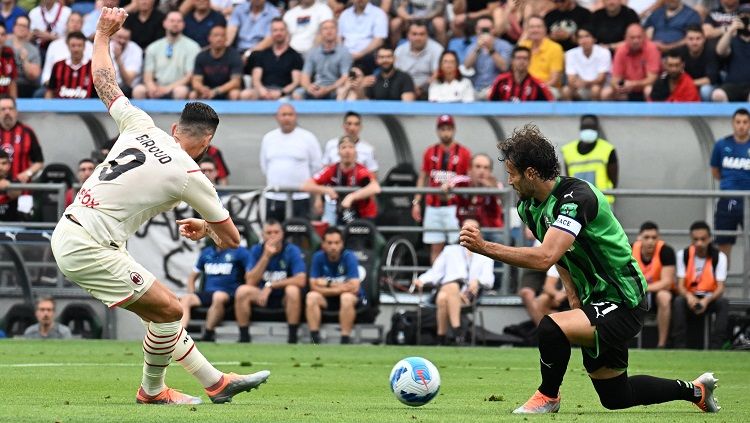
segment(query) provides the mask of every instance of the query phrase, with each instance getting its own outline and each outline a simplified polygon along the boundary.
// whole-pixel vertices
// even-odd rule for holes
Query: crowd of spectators
[[[2,1],[0,37],[7,48],[0,52],[0,92],[21,97],[85,98],[95,95],[87,65],[91,56],[91,42],[101,7],[123,6],[130,12],[123,29],[112,41],[112,55],[123,92],[137,98],[277,100],[283,98],[306,99],[433,101],[437,102],[595,100],[668,101],[748,101],[750,87],[750,5],[739,0],[715,0],[709,4],[671,0],[645,0],[630,4],[621,0],[584,1],[568,0],[513,2],[485,0],[285,0],[188,0],[176,1],[134,0],[130,2],[99,0],[95,3],[42,0],[28,12],[11,0]],[[82,36],[84,43],[82,57],[78,43]]]

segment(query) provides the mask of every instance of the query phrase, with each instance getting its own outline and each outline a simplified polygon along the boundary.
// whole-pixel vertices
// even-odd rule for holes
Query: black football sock
[[[541,393],[548,397],[557,398],[567,368],[571,353],[571,346],[565,334],[553,319],[548,316],[544,316],[541,321],[537,329],[538,331],[540,358],[540,365],[542,381],[538,389]]]
[[[239,338],[239,342],[246,343],[250,342],[251,338],[249,332],[249,326],[239,326],[239,331],[240,335]]]
[[[320,332],[318,331],[310,331],[311,339],[312,343],[315,344],[319,344],[321,343]]]
[[[628,377],[626,372],[616,377],[609,379],[592,379],[593,384],[600,398],[602,405],[608,409],[622,409],[640,405],[645,405],[661,403],[677,400],[684,400],[696,403],[700,401],[702,394],[700,388],[695,387],[693,383],[681,380],[667,379],[644,375]]]
[[[299,324],[288,324],[288,343],[291,344],[296,344],[298,341],[298,330]]]

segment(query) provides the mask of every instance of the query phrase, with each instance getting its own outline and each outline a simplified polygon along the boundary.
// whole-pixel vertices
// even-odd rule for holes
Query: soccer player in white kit
[[[219,248],[236,248],[240,240],[239,232],[219,201],[214,187],[202,173],[196,162],[206,151],[219,123],[218,117],[212,108],[202,103],[188,103],[183,110],[179,122],[172,125],[172,136],[158,128],[146,113],[131,105],[118,86],[109,52],[110,38],[122,25],[127,15],[124,9],[104,7],[95,33],[92,72],[97,93],[118,125],[120,136],[105,160],[82,186],[73,203],[65,211],[52,236],[51,246],[58,265],[64,274],[109,307],[122,307],[136,314],[142,319],[146,332],[143,343],[144,357],[143,378],[135,400],[144,404],[199,404],[201,399],[168,388],[164,383],[166,368],[173,357],[202,384],[209,398],[215,403],[229,402],[234,395],[258,387],[271,373],[265,370],[249,375],[225,374],[214,368],[196,348],[193,340],[181,326],[182,311],[178,298],[142,266],[135,262],[125,248],[126,241],[144,222],[184,201],[206,218],[178,220],[181,235],[194,241],[209,235]]]

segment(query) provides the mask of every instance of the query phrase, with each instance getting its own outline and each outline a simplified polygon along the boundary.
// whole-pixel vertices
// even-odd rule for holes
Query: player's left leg
[[[356,317],[356,306],[359,300],[357,296],[349,292],[345,292],[340,295],[340,299],[339,320],[341,328],[341,344],[348,344],[352,341],[350,337]]]
[[[583,362],[603,406],[608,409],[621,409],[641,405],[654,404],[677,400],[683,400],[695,403],[703,410],[713,412],[718,411],[718,406],[713,396],[716,380],[711,373],[705,373],[692,382],[683,380],[666,379],[643,375],[628,377],[627,373],[628,361],[628,342],[640,331],[645,311],[639,308],[628,309],[619,304],[605,302],[587,305],[583,308],[592,323],[596,325],[595,345],[583,348]]]
[[[136,400],[141,403],[200,403],[200,399],[183,394],[166,387],[163,381],[167,366],[172,357],[200,382],[213,402],[228,402],[235,394],[255,388],[265,381],[270,373],[265,371],[243,376],[222,373],[211,365],[195,346],[193,339],[180,325],[182,311],[177,297],[158,281],[154,281],[150,288],[136,301],[124,307],[150,322],[144,340],[144,357],[145,361],[143,383]]]
[[[462,303],[460,290],[461,286],[458,282],[454,282],[443,284],[440,292],[445,294],[445,304],[449,323],[451,327],[452,335],[456,344],[459,345],[463,344],[463,336],[461,328],[461,315],[460,317]]]
[[[284,289],[284,296],[283,301],[288,327],[288,343],[293,344],[298,343],[298,330],[301,317],[301,289],[295,285],[287,285]]]
[[[205,327],[205,332],[202,341],[215,342],[215,329],[221,322],[224,319],[226,306],[231,299],[229,293],[222,291],[213,291],[211,305],[207,311]]]
[[[669,334],[669,329],[671,317],[672,299],[672,292],[669,290],[661,290],[656,292],[657,319],[658,339],[657,348],[665,348]]]

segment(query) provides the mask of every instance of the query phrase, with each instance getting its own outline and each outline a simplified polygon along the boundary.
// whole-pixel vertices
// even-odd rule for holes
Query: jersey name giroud
[[[146,151],[152,154],[161,164],[165,164],[171,162],[172,158],[165,152],[160,148],[155,145],[156,144],[154,140],[150,139],[148,135],[143,135],[135,138],[142,146],[146,148]]]

